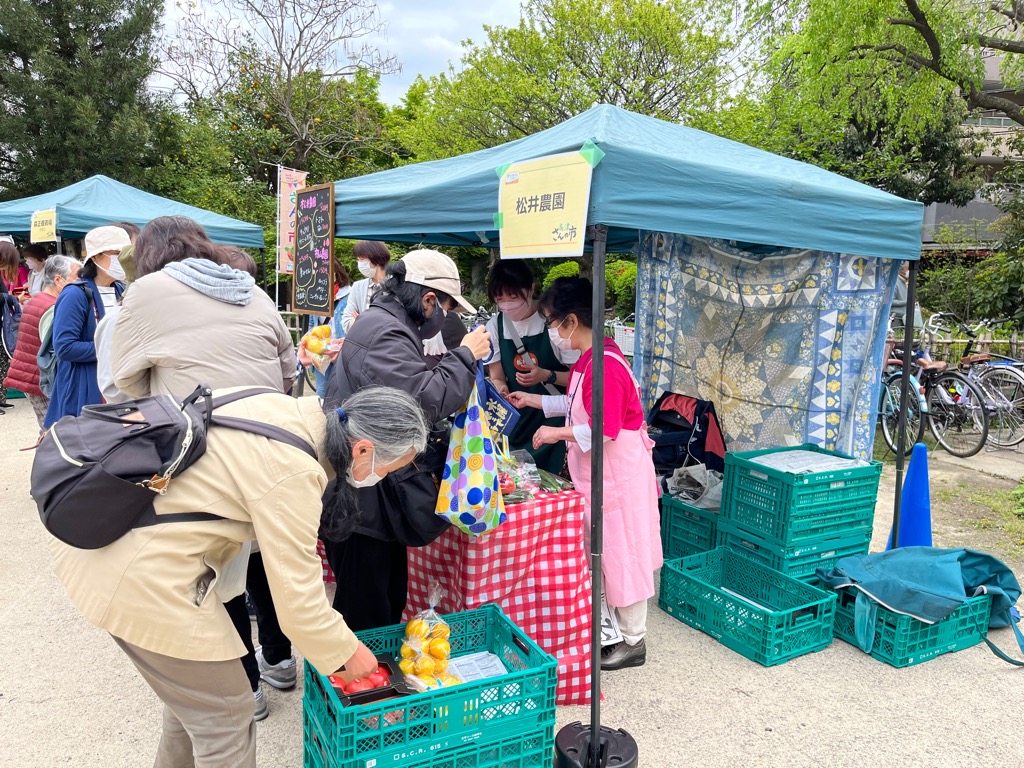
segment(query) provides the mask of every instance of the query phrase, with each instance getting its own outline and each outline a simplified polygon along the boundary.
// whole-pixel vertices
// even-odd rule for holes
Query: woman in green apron
[[[488,322],[487,329],[493,340],[494,353],[488,361],[488,374],[498,391],[506,397],[511,390],[543,395],[561,395],[565,393],[569,367],[580,356],[577,350],[554,350],[534,296],[536,287],[532,273],[524,261],[498,261],[490,272],[487,295],[500,311]],[[558,417],[545,419],[542,410],[524,409],[509,441],[512,450],[526,449],[533,455],[538,467],[557,474],[563,469],[566,451],[564,443],[544,445],[535,449],[533,445],[533,435],[541,425],[561,426],[565,420]]]

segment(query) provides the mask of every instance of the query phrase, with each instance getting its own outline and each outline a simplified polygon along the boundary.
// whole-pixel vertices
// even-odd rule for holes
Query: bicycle
[[[925,422],[938,445],[952,455],[965,458],[975,455],[984,447],[988,438],[989,417],[985,402],[985,394],[978,385],[956,370],[950,370],[946,362],[932,360],[925,344],[920,344],[914,354],[916,371],[910,372],[911,394],[907,416],[908,431],[907,450],[915,443],[923,440]],[[899,369],[888,376],[883,389],[883,399],[880,411],[884,436],[889,447],[895,452],[897,447],[895,429],[899,422],[899,400],[903,371]],[[902,366],[902,350],[894,350],[894,357],[888,361],[893,368]],[[915,417],[915,407],[920,415]]]
[[[1007,363],[994,363],[993,355],[986,353],[975,354],[973,350],[978,332],[988,324],[984,321],[973,328],[967,325],[952,313],[936,313],[930,317],[926,325],[929,334],[951,333],[950,329],[939,325],[940,320],[949,319],[956,321],[960,332],[967,336],[968,341],[958,363],[959,370],[982,389],[989,418],[988,438],[996,447],[1013,447],[1024,441],[1024,373]]]

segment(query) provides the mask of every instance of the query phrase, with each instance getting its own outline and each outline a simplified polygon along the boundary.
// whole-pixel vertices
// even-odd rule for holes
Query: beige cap
[[[473,313],[477,311],[461,294],[461,284],[458,269],[454,261],[448,256],[438,251],[426,249],[417,249],[409,252],[401,259],[406,266],[405,281],[444,292],[453,298],[466,312]]]
[[[102,226],[89,231],[84,238],[85,254],[85,261],[105,252],[110,251],[120,252],[122,248],[131,244],[130,236],[120,227],[112,226]]]

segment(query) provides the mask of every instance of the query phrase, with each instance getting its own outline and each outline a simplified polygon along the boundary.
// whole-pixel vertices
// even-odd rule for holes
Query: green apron
[[[558,416],[545,419],[542,409],[525,408],[520,411],[520,418],[509,438],[511,450],[526,449],[534,456],[537,466],[553,474],[560,474],[565,462],[566,446],[564,440],[534,449],[532,443],[533,437],[540,426],[561,427],[565,425],[565,416]],[[515,359],[518,353],[514,342],[506,338],[503,325],[505,316],[499,312],[497,323],[502,368],[510,391],[521,391],[542,395],[551,395],[542,382],[526,388],[516,381]],[[523,336],[521,340],[525,349],[536,357],[538,366],[544,369],[563,372],[569,369],[556,358],[547,331],[537,335]],[[564,394],[564,388],[559,387],[559,392]]]

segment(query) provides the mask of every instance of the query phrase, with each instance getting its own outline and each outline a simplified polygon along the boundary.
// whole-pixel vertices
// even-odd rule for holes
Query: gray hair
[[[325,497],[320,530],[321,537],[333,541],[341,541],[348,537],[359,521],[359,510],[355,490],[347,481],[351,469],[353,444],[361,439],[373,443],[376,468],[386,465],[408,456],[412,452],[419,455],[426,448],[428,425],[422,409],[414,398],[403,390],[382,386],[363,387],[344,400],[340,408],[329,410],[326,415],[326,456],[338,478]]]
[[[71,257],[60,255],[55,255],[48,258],[45,262],[43,272],[43,280],[42,287],[46,288],[54,285],[55,281],[58,276],[67,281],[70,277],[72,267],[76,265],[81,269],[83,265],[82,262]]]

